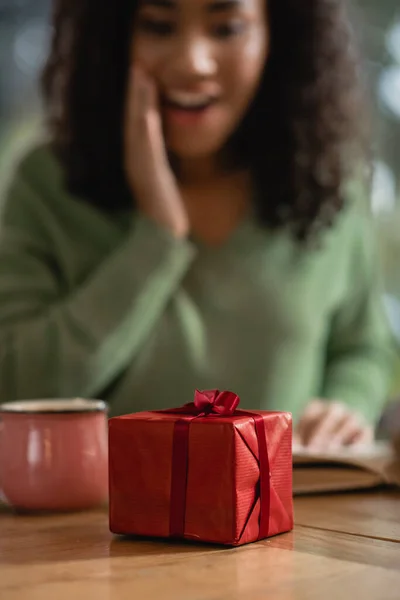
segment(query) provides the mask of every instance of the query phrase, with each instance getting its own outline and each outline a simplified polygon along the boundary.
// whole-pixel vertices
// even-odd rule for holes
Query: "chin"
[[[202,159],[213,156],[221,152],[221,151],[225,146],[227,138],[215,140],[202,140],[197,136],[193,136],[193,138],[185,140],[184,139],[167,141],[167,146],[169,151],[178,158],[182,160],[187,159]]]

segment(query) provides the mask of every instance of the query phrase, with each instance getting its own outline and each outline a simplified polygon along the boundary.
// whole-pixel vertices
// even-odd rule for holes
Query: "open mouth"
[[[163,104],[168,108],[191,113],[198,113],[208,108],[216,102],[216,98],[203,94],[197,94],[182,92],[177,92],[175,93],[171,93],[165,96]]]

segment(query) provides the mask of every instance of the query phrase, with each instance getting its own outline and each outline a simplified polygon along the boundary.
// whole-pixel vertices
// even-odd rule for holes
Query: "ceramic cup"
[[[60,399],[58,400],[41,400],[14,402],[0,405],[0,488],[3,499],[14,508],[24,510],[80,510],[94,507],[106,502],[108,497],[108,453],[107,430],[107,405],[101,401],[77,399]]]

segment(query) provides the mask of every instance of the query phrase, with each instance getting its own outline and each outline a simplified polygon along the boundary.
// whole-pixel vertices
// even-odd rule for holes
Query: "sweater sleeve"
[[[372,220],[365,207],[364,198],[357,197],[356,202],[357,207],[350,221],[349,234],[351,250],[346,293],[332,320],[323,395],[327,400],[340,400],[364,416],[369,422],[374,423],[379,419],[389,388],[394,362],[394,346],[383,304],[383,290],[380,279],[380,272]]]
[[[97,397],[125,369],[138,353],[182,281],[194,257],[194,249],[188,241],[175,239],[144,216],[139,216],[125,236],[72,293],[63,293],[60,281],[60,265],[56,264],[46,237],[38,230],[37,223],[40,219],[40,199],[38,191],[20,167],[6,195],[0,234],[0,401],[26,398],[76,396]]]

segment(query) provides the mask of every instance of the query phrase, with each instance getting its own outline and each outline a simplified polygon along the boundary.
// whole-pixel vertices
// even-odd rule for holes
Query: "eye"
[[[155,19],[151,19],[147,17],[141,17],[138,21],[138,28],[142,31],[151,35],[159,36],[163,37],[168,36],[172,34],[174,30],[174,25],[171,21]]]
[[[246,28],[246,24],[242,21],[237,20],[229,22],[218,25],[214,29],[214,36],[224,39],[238,35],[242,34]]]

